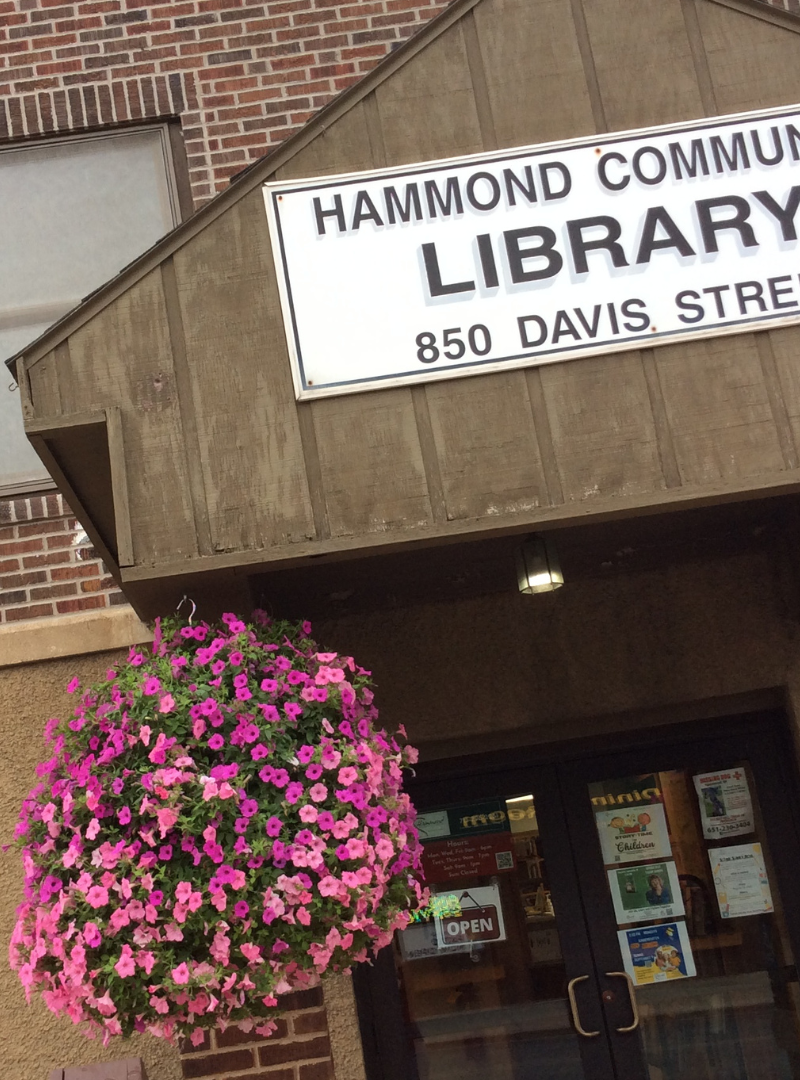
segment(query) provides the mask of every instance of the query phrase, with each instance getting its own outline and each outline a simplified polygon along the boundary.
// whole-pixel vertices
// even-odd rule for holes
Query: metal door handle
[[[573,1023],[576,1030],[581,1036],[588,1038],[597,1036],[601,1033],[598,1031],[586,1031],[582,1026],[578,1014],[578,1009],[574,989],[575,985],[589,979],[589,975],[584,975],[573,978],[569,982],[567,988]]]
[[[631,1009],[633,1017],[633,1023],[628,1026],[623,1026],[616,1029],[617,1033],[625,1033],[634,1031],[639,1025],[639,1013],[635,998],[635,988],[632,979],[626,972],[614,971],[605,973],[607,977],[616,977],[623,978],[627,984]]]

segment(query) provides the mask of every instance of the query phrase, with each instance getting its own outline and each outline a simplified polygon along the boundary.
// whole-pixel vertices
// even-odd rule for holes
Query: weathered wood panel
[[[313,402],[312,410],[332,536],[370,534],[425,526],[433,521],[410,389],[395,389]]]
[[[661,490],[665,485],[660,465],[655,426],[650,408],[647,387],[639,353],[634,352],[545,366],[540,371],[565,501],[584,500],[596,497],[625,496]]]
[[[188,481],[183,434],[160,274],[153,271],[72,335],[69,341],[70,370],[68,379],[71,402],[63,401],[65,412],[92,412],[108,406],[119,406],[129,481],[130,516],[134,524],[134,556],[137,563],[157,562],[163,559],[195,555],[198,549],[188,491]],[[64,372],[59,373],[64,399]]]
[[[31,400],[35,407],[36,413],[41,416],[53,417],[61,415],[63,411],[59,393],[58,378],[56,369],[57,358],[55,349],[26,372],[30,385]]]
[[[177,253],[174,259],[188,364],[193,377],[194,398],[187,406],[195,410],[213,547],[217,550],[237,550],[286,543],[314,535],[297,414],[261,192],[256,189]]]
[[[547,504],[548,496],[523,371],[505,373],[432,384],[426,389],[448,519],[490,516],[527,510]]]
[[[762,473],[784,470],[784,464],[757,349],[752,334],[661,347],[653,351],[683,484],[710,484],[720,480],[741,479]]]
[[[477,6],[474,14],[498,147],[508,147],[575,137],[594,132],[595,126],[573,20],[569,3],[559,0],[497,0]]]
[[[782,399],[789,422],[795,450],[800,450],[800,361],[800,326],[771,331],[768,335],[777,371]]]
[[[427,47],[375,91],[380,119],[387,165],[396,165],[478,152],[484,149],[467,58],[462,27],[457,23]]]
[[[375,165],[366,119],[364,102],[360,102],[338,119],[333,126],[317,137],[293,157],[288,163],[277,170],[273,179],[281,181],[369,169]]]
[[[612,131],[703,117],[704,111],[680,0],[637,0],[632,7],[630,0],[583,0],[593,56],[608,127]]]
[[[710,3],[698,4],[698,13],[718,108],[721,113],[737,112],[794,103],[800,98],[800,35],[744,14]]]

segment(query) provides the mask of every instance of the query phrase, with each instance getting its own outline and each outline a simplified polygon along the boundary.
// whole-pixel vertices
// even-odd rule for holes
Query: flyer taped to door
[[[669,923],[617,931],[625,969],[637,986],[696,976],[696,971],[685,922]]]
[[[736,768],[728,771],[712,772],[693,776],[698,799],[704,839],[719,839],[735,835],[753,832],[754,824],[751,796],[745,770]]]

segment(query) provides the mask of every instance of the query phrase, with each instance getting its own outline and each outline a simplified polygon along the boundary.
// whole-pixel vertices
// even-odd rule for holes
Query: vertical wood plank
[[[796,452],[800,444],[800,365],[797,360],[800,353],[800,326],[777,329],[769,332],[770,349],[774,361],[780,396],[792,437],[792,445]]]
[[[219,551],[266,547],[316,535],[306,476],[305,462],[262,194],[255,189],[176,253],[174,263],[188,365],[192,375],[192,392],[213,548]]]
[[[682,343],[654,349],[654,355],[681,478],[684,484],[706,484],[749,477],[766,472],[784,470],[783,457],[756,346],[752,335],[737,335],[724,338]]]
[[[39,418],[63,415],[56,369],[56,352],[51,352],[30,367],[24,362],[19,374],[20,380],[20,393],[25,394],[25,386],[30,396],[30,416]],[[25,399],[23,395],[23,415],[27,417]]]
[[[411,392],[405,388],[314,401],[312,408],[331,531],[332,536],[347,536],[418,527],[430,524],[433,519]]]
[[[716,115],[719,111],[699,20],[698,7],[703,0],[681,0],[682,10],[696,75],[699,90],[705,114],[709,116]]]
[[[508,147],[591,134],[596,128],[570,4],[560,0],[490,0],[475,8],[474,13],[498,147]]]
[[[274,179],[281,181],[364,170],[373,167],[373,149],[370,142],[365,105],[363,100],[338,118],[332,126],[314,139],[274,174]]]
[[[199,553],[206,556],[213,553],[206,496],[201,465],[200,444],[197,428],[192,390],[192,378],[186,356],[186,345],[173,259],[169,257],[161,266],[162,284],[164,292],[178,397],[178,407],[180,411],[187,445],[187,466],[190,484],[190,493]]]
[[[196,533],[189,495],[189,478],[186,461],[186,444],[179,410],[165,299],[159,270],[149,273],[69,338],[69,364],[59,364],[59,381],[66,411],[100,411],[109,406],[119,406],[124,417],[126,451],[133,466],[128,474],[131,521],[135,532],[134,544],[137,560],[157,562],[177,555],[197,555]]]
[[[637,0],[633,5],[627,0],[583,0],[593,56],[609,129],[613,131],[703,117],[704,111],[680,0]]]
[[[548,504],[549,495],[542,468],[539,448],[533,428],[523,370],[430,384],[427,389],[432,429],[437,449],[448,519],[471,518],[524,511]]]
[[[433,522],[442,523],[447,520],[447,512],[438,454],[431,421],[427,386],[418,385],[411,388],[411,393],[421,453],[431,507]]]
[[[681,478],[661,387],[655,362],[653,351],[648,349],[641,352],[642,367],[647,389],[649,402],[654,424],[662,472],[667,488],[681,487]]]
[[[395,165],[477,152],[484,148],[473,90],[462,27],[456,23],[419,53],[410,64],[398,71],[375,91],[388,165]]]
[[[698,16],[718,108],[723,113],[771,107],[797,101],[800,96],[800,35],[717,4],[705,3],[698,8]]]
[[[650,410],[648,392],[639,354],[634,352],[545,366],[541,370],[542,382],[563,489],[565,501],[651,492],[666,488],[660,465],[655,427]]]
[[[111,484],[116,540],[117,562],[119,567],[129,567],[135,564],[130,510],[130,506],[121,414],[118,407],[109,407],[105,410],[106,418],[106,431],[111,479]]]

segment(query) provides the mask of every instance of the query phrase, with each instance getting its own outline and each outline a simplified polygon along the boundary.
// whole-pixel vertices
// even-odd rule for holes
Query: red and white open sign
[[[502,909],[500,904],[499,889],[494,885],[474,888],[462,894],[459,900],[462,912],[435,919],[437,940],[439,948],[468,945],[474,943],[503,941],[506,937]]]

